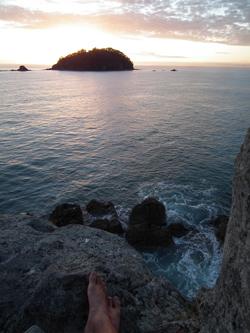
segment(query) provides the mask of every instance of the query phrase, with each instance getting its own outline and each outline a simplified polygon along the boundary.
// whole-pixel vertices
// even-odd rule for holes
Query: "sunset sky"
[[[166,65],[170,63],[201,64],[250,64],[250,0],[107,0],[0,0],[0,63],[19,64],[54,64],[59,57],[83,48],[88,50],[94,47],[111,47],[119,49],[125,53],[137,64],[162,64]]]

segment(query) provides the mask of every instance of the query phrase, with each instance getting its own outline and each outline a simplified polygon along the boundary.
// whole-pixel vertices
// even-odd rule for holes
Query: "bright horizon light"
[[[160,16],[153,13],[152,5],[148,5],[146,0],[138,11],[140,1],[135,1],[137,7],[128,1],[114,1],[108,0],[104,2],[87,0],[55,1],[40,0],[35,2],[28,1],[6,0],[4,5],[0,5],[0,64],[42,64],[53,65],[60,57],[82,49],[90,50],[95,47],[99,48],[108,47],[118,49],[131,58],[135,65],[145,64],[166,65],[176,64],[199,65],[213,64],[222,65],[250,65],[250,25],[244,22],[232,23],[231,30],[235,28],[235,32],[227,33],[227,27],[221,26],[225,31],[225,37],[218,27],[216,32],[208,27],[200,29],[198,25],[203,23],[196,23],[197,18],[193,18],[194,22],[183,20],[180,16],[180,9],[172,4],[172,12],[166,7],[170,14]],[[217,15],[223,19],[224,9],[217,9]],[[190,4],[189,12],[192,8],[192,0],[187,0]],[[210,15],[216,15],[210,8]],[[180,3],[184,0],[179,0],[172,3]],[[125,9],[125,4],[129,9]]]

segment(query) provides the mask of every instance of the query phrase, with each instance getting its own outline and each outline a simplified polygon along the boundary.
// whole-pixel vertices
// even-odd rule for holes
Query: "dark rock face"
[[[121,224],[118,219],[107,219],[103,218],[105,219],[97,219],[90,223],[92,224],[88,225],[93,228],[101,229],[109,232],[112,233],[120,235],[123,234],[123,230]]]
[[[218,240],[222,243],[224,243],[227,227],[229,219],[229,217],[224,215],[220,215],[214,220],[210,223],[214,226],[215,230],[215,233]]]
[[[167,228],[168,232],[174,237],[180,237],[184,236],[191,231],[193,231],[189,228],[188,228],[181,223],[172,223],[174,224],[170,224]]]
[[[45,332],[41,330],[38,326],[34,325],[31,327],[31,328],[24,332],[27,333],[43,333]]]
[[[120,235],[123,233],[123,229],[119,220],[114,204],[111,202],[104,202],[96,200],[92,200],[87,204],[86,209],[89,215],[90,214],[92,218],[90,223],[88,223],[88,226],[95,228],[101,229],[106,231]]]
[[[172,238],[165,225],[166,221],[166,214],[164,205],[160,202],[154,198],[147,198],[141,203],[137,205],[132,209],[129,220],[129,224],[128,229],[126,235],[128,242],[132,245],[140,247],[148,247],[167,246],[172,244]]]
[[[214,332],[223,333],[245,333],[250,332],[250,266],[249,262],[250,254],[250,130],[248,130],[247,136],[235,163],[235,174],[233,182],[233,192],[231,212],[228,224],[223,250],[223,259],[221,273],[215,288],[201,297],[200,302],[201,321],[202,325],[201,330],[202,333]]]
[[[29,71],[25,66],[21,65],[18,69],[18,71],[23,71],[21,72]]]
[[[83,216],[82,211],[79,205],[66,203],[60,205],[56,207],[52,213],[49,218],[49,220],[57,226],[61,227],[70,224],[83,224]]]
[[[103,202],[96,200],[92,200],[86,205],[86,209],[88,213],[94,216],[98,216],[109,215],[109,214],[118,216],[117,215],[115,208],[112,202]]]
[[[121,300],[122,305],[121,326],[121,333],[146,333],[167,330],[176,333],[182,329],[187,333],[197,332],[196,315],[192,305],[183,299],[175,289],[163,278],[154,277],[150,271],[145,265],[141,255],[128,245],[124,239],[101,230],[90,228],[83,225],[69,225],[62,228],[55,227],[54,231],[34,227],[38,220],[30,216],[22,217],[1,216],[0,221],[0,246],[2,260],[0,264],[0,332],[11,333],[20,333],[28,329],[33,325],[37,325],[46,333],[82,333],[87,319],[88,311],[87,288],[88,274],[92,271],[99,272],[107,283],[108,293],[112,296],[117,295]],[[44,221],[44,225],[48,225],[48,221]]]
[[[130,215],[129,220],[130,225],[142,225],[140,224],[147,225],[148,227],[153,226],[162,226],[166,224],[166,213],[164,205],[156,199],[154,198],[147,198],[141,203],[135,206],[132,210]]]

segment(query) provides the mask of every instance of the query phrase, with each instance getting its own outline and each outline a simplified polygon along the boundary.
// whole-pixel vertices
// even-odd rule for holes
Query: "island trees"
[[[93,50],[87,51],[83,49],[79,51],[60,58],[56,64],[52,66],[52,70],[61,70],[84,71],[114,71],[133,70],[134,66],[132,62],[125,54],[118,50],[111,48],[105,48],[101,49],[95,48]]]

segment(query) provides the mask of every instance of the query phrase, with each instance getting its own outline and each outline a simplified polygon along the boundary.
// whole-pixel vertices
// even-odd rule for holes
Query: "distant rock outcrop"
[[[52,70],[58,70],[81,71],[116,71],[133,70],[134,68],[132,61],[123,53],[117,50],[109,48],[100,49],[95,48],[89,51],[83,50],[70,54],[65,57],[60,58],[56,64],[52,66]]]
[[[19,71],[24,72],[29,71],[29,69],[23,65],[19,66],[20,67],[16,70]]]

